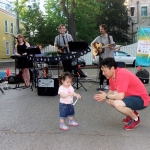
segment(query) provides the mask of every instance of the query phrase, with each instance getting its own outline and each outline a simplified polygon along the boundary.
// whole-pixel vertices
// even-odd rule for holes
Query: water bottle
[[[7,81],[3,82],[5,83],[5,89],[8,90],[8,82]]]
[[[52,79],[53,77],[53,73],[50,69],[50,75]]]

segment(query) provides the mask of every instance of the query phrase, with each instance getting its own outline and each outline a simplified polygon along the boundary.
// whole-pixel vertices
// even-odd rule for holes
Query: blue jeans
[[[142,97],[136,96],[127,96],[129,97],[125,97],[123,100],[123,101],[126,105],[126,107],[131,108],[133,110],[141,110],[147,107],[142,105],[144,105],[144,101],[140,98]]]
[[[74,110],[74,106],[70,104],[67,104],[59,103],[59,106],[60,118],[64,119],[68,117],[69,116],[74,116],[75,112]]]

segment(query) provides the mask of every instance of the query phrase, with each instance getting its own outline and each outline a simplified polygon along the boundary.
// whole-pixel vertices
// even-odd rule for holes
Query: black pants
[[[109,80],[107,79],[106,78],[102,73],[101,69],[99,73],[100,85],[103,85],[104,80],[106,79],[107,81],[107,83],[105,84],[109,85]]]
[[[109,80],[107,79],[106,78],[102,73],[101,68],[100,69],[99,76],[100,81],[100,85],[103,85],[104,80],[106,79],[107,81],[107,83],[105,84],[109,85]],[[102,67],[100,65],[100,64],[102,60],[101,56],[100,58],[99,56],[99,67]]]
[[[72,73],[72,64],[71,66],[72,60],[65,60],[63,61],[62,62],[64,70],[64,72],[68,72]]]

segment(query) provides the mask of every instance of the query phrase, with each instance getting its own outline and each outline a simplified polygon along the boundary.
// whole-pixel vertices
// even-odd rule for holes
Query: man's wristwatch
[[[106,96],[106,99],[110,99],[108,97],[108,93]]]

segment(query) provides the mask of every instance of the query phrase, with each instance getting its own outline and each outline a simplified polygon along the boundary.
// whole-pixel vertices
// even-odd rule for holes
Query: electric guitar
[[[104,46],[104,43],[93,43],[94,49],[92,49],[93,55],[96,56],[102,53],[104,53],[106,47],[107,48],[110,46],[115,46],[115,43],[109,44]],[[95,50],[96,48],[96,52]]]
[[[58,49],[62,51],[63,52],[57,52],[60,54],[68,53],[68,50],[66,46],[58,46]]]

